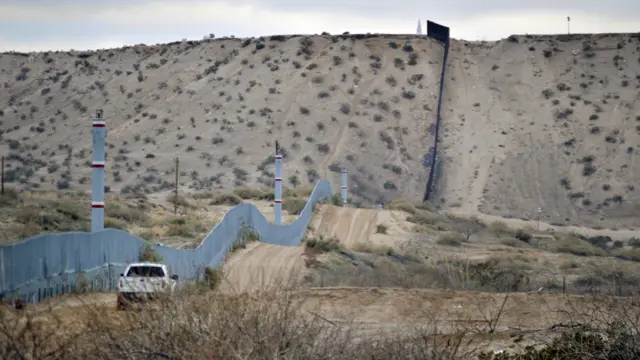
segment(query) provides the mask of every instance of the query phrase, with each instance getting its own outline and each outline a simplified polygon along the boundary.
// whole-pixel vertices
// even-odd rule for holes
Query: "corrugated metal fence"
[[[138,261],[141,249],[148,242],[122,230],[106,229],[95,233],[79,232],[40,235],[14,244],[0,245],[0,297],[15,297],[24,302],[36,302],[55,295],[84,290],[114,289],[119,276],[128,263]],[[244,224],[259,234],[261,241],[272,244],[294,246],[300,243],[311,218],[314,204],[321,199],[332,195],[332,189],[329,181],[321,180],[316,185],[306,205],[298,219],[289,225],[275,225],[265,218],[254,205],[245,203],[232,208],[196,249],[178,249],[157,245],[153,247],[173,273],[179,275],[181,280],[194,280],[199,278],[206,267],[220,267],[225,256],[232,248],[234,242],[238,240],[240,228]]]
[[[440,170],[437,175],[441,175],[442,166],[439,164],[438,155],[438,141],[441,118],[441,109],[443,93],[445,81],[445,75],[450,43],[449,28],[427,20],[427,30],[428,36],[442,42],[444,46],[443,62],[440,81],[436,121],[432,158],[430,164],[431,165],[423,201],[430,201],[435,187],[436,172]]]

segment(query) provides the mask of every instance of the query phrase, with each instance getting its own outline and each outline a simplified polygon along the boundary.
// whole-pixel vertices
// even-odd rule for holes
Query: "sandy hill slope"
[[[440,44],[425,37],[388,35],[346,35],[342,36],[279,36],[251,39],[220,39],[96,51],[0,55],[0,150],[9,156],[8,181],[30,187],[88,189],[90,176],[90,121],[96,108],[103,108],[108,122],[108,186],[121,192],[162,190],[172,187],[175,156],[180,158],[181,184],[195,190],[271,184],[273,140],[279,139],[285,150],[285,186],[290,187],[326,178],[339,185],[339,168],[347,167],[355,201],[366,204],[399,197],[422,198],[428,172],[422,161],[432,143],[443,49]],[[496,42],[452,41],[445,83],[441,139],[441,166],[437,175],[436,203],[454,211],[536,219],[538,206],[543,222],[613,227],[636,227],[635,162],[640,124],[635,104],[639,87],[638,36],[626,34],[611,35],[515,36]]]
[[[542,209],[541,218],[551,223],[568,224],[580,223],[593,226],[637,226],[639,221],[636,203],[640,189],[636,189],[640,114],[636,103],[640,95],[640,37],[635,35],[514,36],[499,42],[474,44],[453,42],[451,61],[447,74],[443,118],[444,166],[439,194],[449,205],[458,206],[465,212],[480,211],[494,215],[535,218],[538,206]]]
[[[0,58],[0,108],[3,112],[0,125],[10,160],[9,180],[33,186],[67,188],[88,187],[90,171],[91,118],[96,108],[103,108],[108,128],[108,162],[113,166],[108,173],[108,184],[113,190],[128,191],[139,188],[151,191],[171,187],[174,158],[180,157],[183,183],[196,189],[272,183],[274,140],[279,140],[285,151],[285,186],[294,186],[327,178],[338,187],[340,166],[348,169],[361,200],[374,201],[406,194],[424,193],[427,173],[421,160],[432,139],[427,130],[437,99],[438,62],[444,52],[439,44],[427,38],[371,37],[288,37],[276,36],[251,40],[225,39],[88,52],[21,54],[3,54]]]

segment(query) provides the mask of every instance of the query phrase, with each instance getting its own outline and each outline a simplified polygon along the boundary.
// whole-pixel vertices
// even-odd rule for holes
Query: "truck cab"
[[[118,298],[117,303],[118,309],[125,309],[129,303],[136,301],[140,301],[152,299],[164,294],[169,294],[173,292],[176,286],[178,279],[178,275],[170,275],[168,267],[163,264],[147,262],[129,264],[125,270],[120,276],[118,287]]]

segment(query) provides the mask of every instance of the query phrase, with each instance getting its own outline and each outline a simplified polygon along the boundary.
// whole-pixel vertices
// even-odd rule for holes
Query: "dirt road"
[[[306,271],[303,255],[304,250],[303,246],[281,246],[257,242],[248,244],[247,248],[239,250],[229,256],[223,267],[224,278],[221,285],[221,290],[227,292],[245,292],[263,289],[280,285],[293,285]]]

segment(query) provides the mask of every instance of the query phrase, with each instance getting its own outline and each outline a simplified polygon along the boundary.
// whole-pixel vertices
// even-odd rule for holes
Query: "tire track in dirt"
[[[307,272],[303,256],[304,250],[303,246],[282,246],[256,242],[247,245],[245,249],[238,250],[230,256],[223,266],[223,279],[221,285],[221,291],[235,293],[249,292],[267,289],[274,286],[293,286]]]
[[[371,209],[350,208],[331,206],[325,206],[320,211],[318,218],[315,223],[315,235],[321,235],[325,237],[336,237],[344,246],[348,248],[360,243],[369,243],[370,237],[374,232],[377,223],[378,211]]]
[[[281,246],[258,242],[249,244],[246,248],[235,252],[229,256],[223,267],[223,278],[221,288],[224,292],[238,293],[249,292],[282,286],[293,286],[307,273],[304,258],[304,246]],[[377,211],[370,209],[344,208],[333,206],[323,206],[313,222],[315,230],[314,234],[329,237],[336,237],[344,246],[348,248],[360,243],[368,243],[377,223]]]

